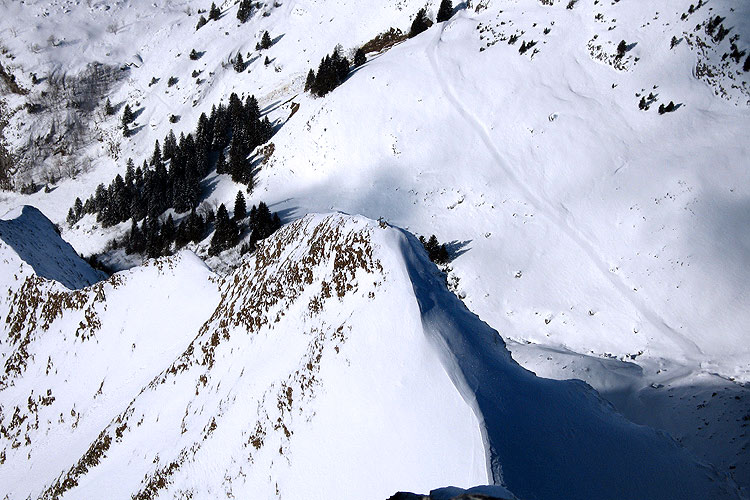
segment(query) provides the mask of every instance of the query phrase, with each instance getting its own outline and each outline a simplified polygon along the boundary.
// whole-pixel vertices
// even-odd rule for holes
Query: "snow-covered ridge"
[[[405,231],[361,217],[332,214],[307,216],[288,225],[268,239],[233,272],[216,282],[192,264],[187,252],[128,272],[116,286],[104,281],[104,304],[95,304],[101,326],[87,341],[71,338],[74,321],[54,320],[44,337],[37,339],[26,370],[1,392],[3,428],[3,464],[0,477],[9,486],[9,498],[167,498],[231,496],[273,498],[386,498],[397,490],[426,491],[448,484],[465,487],[497,481],[520,498],[555,498],[564,490],[567,498],[634,497],[643,498],[736,497],[733,483],[694,459],[667,436],[624,420],[586,384],[539,379],[513,362],[499,334],[477,318],[445,287],[444,278],[428,260],[419,241]],[[201,290],[200,310],[187,319],[160,304],[160,313],[144,311],[145,290],[158,289],[176,306],[197,288]],[[169,343],[113,311],[126,303],[144,317],[165,316],[182,331]],[[110,361],[145,341],[161,355],[139,359],[135,347],[125,372],[136,370],[138,381],[125,377]],[[49,368],[45,349],[72,341],[76,350],[63,355],[64,376]],[[105,350],[101,366],[72,361],[88,348]],[[72,406],[76,410],[75,426],[57,419]],[[50,455],[23,443],[24,434],[36,445],[41,439]],[[65,380],[85,380],[86,390],[66,387]],[[65,451],[68,435],[84,443]],[[48,388],[46,401],[26,404]]]

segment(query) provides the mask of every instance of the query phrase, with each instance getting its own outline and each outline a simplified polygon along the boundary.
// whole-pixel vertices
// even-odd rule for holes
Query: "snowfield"
[[[2,362],[7,366],[0,395],[1,484],[9,484],[9,498],[151,495],[148,484],[163,484],[162,498],[223,495],[297,498],[359,496],[386,498],[396,491],[426,491],[448,485],[502,484],[520,499],[546,498],[565,490],[574,498],[731,498],[750,494],[748,415],[750,372],[750,143],[750,73],[742,70],[750,46],[750,3],[741,0],[621,2],[509,0],[484,0],[458,5],[453,18],[369,58],[324,99],[303,92],[305,75],[339,43],[346,54],[392,26],[406,32],[421,3],[409,0],[371,2],[295,0],[264,4],[245,24],[238,23],[234,1],[217,2],[222,18],[195,29],[211,2],[168,0],[70,1],[0,0],[0,63],[28,94],[15,93],[0,81],[2,137],[29,164],[14,180],[48,185],[31,195],[0,190],[2,273]],[[200,116],[233,93],[255,96],[275,127],[273,155],[254,155],[258,170],[248,205],[266,202],[288,225],[264,245],[268,263],[232,251],[208,258],[208,239],[156,263],[109,250],[107,244],[130,228],[128,222],[104,229],[89,215],[71,227],[64,222],[69,207],[124,172],[127,157],[140,166],[169,131],[192,133]],[[405,231],[446,241],[453,258],[446,277],[455,299]],[[365,237],[321,256],[312,275],[305,274],[315,227]],[[69,95],[94,62],[109,68],[107,84],[91,92],[92,110],[73,108]],[[213,172],[203,180],[203,209],[232,204],[240,185]],[[352,286],[340,299],[332,283],[339,253],[373,247],[341,281]],[[75,254],[98,254],[123,272],[105,281]],[[125,139],[118,127],[125,102],[136,112],[135,134]],[[706,32],[706,24],[718,15],[729,32],[720,42]],[[275,42],[269,50],[254,48],[266,29]],[[240,50],[248,67],[238,74],[230,63]],[[102,112],[106,97],[118,110],[112,117]],[[587,382],[555,382],[530,376],[514,362],[544,378]],[[730,55],[733,45],[746,53],[737,64]],[[677,110],[660,115],[657,108],[672,101]],[[368,218],[403,228],[382,230]],[[325,282],[332,296],[316,304]],[[38,309],[52,298],[60,310]],[[41,214],[60,227],[64,243]],[[34,305],[22,313],[17,297]],[[243,313],[242,303],[263,305]],[[83,456],[93,461],[75,472]],[[279,256],[269,249],[283,240]]]

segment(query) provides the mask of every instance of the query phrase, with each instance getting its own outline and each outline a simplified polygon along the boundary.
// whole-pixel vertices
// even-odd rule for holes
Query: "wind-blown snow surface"
[[[263,199],[288,220],[307,213],[337,210],[385,219],[418,234],[435,234],[453,248],[452,275],[467,306],[505,338],[516,359],[542,376],[586,379],[631,419],[667,430],[693,451],[747,486],[750,473],[746,422],[750,357],[749,258],[750,182],[746,72],[733,63],[721,71],[722,57],[737,34],[739,50],[750,50],[750,3],[739,0],[712,0],[682,20],[693,0],[596,2],[580,0],[569,10],[566,1],[496,0],[475,3],[486,8],[459,10],[453,18],[382,54],[369,54],[369,62],[324,99],[313,99],[301,92],[305,73],[339,42],[349,50],[391,26],[407,29],[412,15],[424,3],[287,0],[239,26],[232,2],[222,3],[223,17],[195,31],[197,4],[185,2],[4,2],[11,15],[0,20],[4,43],[16,58],[8,63],[25,87],[43,91],[29,82],[28,72],[76,71],[95,59],[110,64],[135,63],[109,96],[114,104],[139,103],[138,133],[121,141],[120,161],[115,162],[97,140],[79,152],[94,159],[94,169],[45,193],[26,196],[3,194],[2,207],[31,202],[61,224],[74,199],[124,171],[124,157],[141,162],[172,127],[178,133],[194,130],[198,115],[232,92],[255,94],[278,128],[273,157],[260,168],[250,205]],[[79,252],[98,252],[119,229],[103,230],[89,217],[63,233]],[[49,120],[17,111],[7,132],[14,141],[49,132]],[[208,204],[231,203],[239,188],[224,175],[211,175],[204,184]],[[732,31],[720,44],[705,35],[705,22],[718,14]],[[106,137],[117,137],[118,116],[97,117],[96,125]],[[251,55],[247,71],[238,75],[227,61],[240,50]],[[270,50],[258,53],[252,49],[265,28],[277,41]],[[638,110],[638,94],[658,97],[649,111]],[[658,115],[656,107],[671,100],[681,106],[673,113]],[[620,65],[614,57],[620,39],[630,46]],[[52,34],[68,42],[31,47]],[[187,59],[190,48],[206,52],[197,62]],[[532,39],[539,43],[522,56],[517,49]],[[702,68],[708,63],[716,77],[708,78]],[[176,125],[167,120],[172,112],[182,117]],[[120,20],[113,33],[106,29],[112,20]],[[170,75],[179,78],[176,86],[166,86]],[[20,26],[13,37],[8,19]],[[301,106],[291,117],[292,102]]]
[[[23,343],[22,365],[4,376],[2,392],[2,482],[9,498],[215,498],[221,496],[272,498],[385,498],[397,490],[425,491],[447,484],[466,487],[494,481],[526,499],[579,498],[736,498],[739,494],[731,480],[695,459],[668,436],[625,420],[583,382],[542,380],[513,362],[499,334],[477,318],[446,288],[441,274],[427,258],[419,241],[408,233],[361,218],[336,214],[305,217],[281,229],[215,287],[209,273],[189,253],[157,260],[84,290],[60,293],[55,283],[29,275],[21,288],[9,279],[10,292],[0,306],[8,316],[6,353]],[[149,291],[168,296],[167,301],[156,301]],[[79,330],[73,334],[80,316],[87,318]],[[60,304],[61,311],[50,311],[46,304]]]

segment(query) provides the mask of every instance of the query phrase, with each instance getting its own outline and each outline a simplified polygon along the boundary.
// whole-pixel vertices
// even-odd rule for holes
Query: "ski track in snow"
[[[531,205],[542,214],[577,246],[578,246],[604,278],[609,281],[627,303],[631,304],[651,325],[673,341],[676,345],[680,346],[689,364],[697,370],[700,365],[699,359],[705,359],[704,354],[698,345],[666,323],[664,319],[647,305],[644,300],[634,296],[625,283],[613,276],[593,245],[553,207],[536,196],[515,174],[489,135],[486,125],[460,101],[455,91],[441,72],[438,62],[438,50],[445,27],[450,21],[440,25],[432,43],[428,45],[426,52],[427,57],[441,89],[447,100],[467,123],[479,136],[496,164],[501,168],[508,178],[520,191]]]

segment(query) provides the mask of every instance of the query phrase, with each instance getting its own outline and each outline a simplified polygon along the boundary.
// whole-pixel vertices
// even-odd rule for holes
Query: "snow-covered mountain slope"
[[[34,86],[29,75],[74,75],[96,60],[114,68],[129,65],[104,93],[117,107],[129,102],[137,112],[137,133],[125,140],[118,131],[119,117],[102,115],[103,98],[92,115],[95,134],[72,153],[83,171],[58,182],[55,190],[28,195],[0,193],[1,208],[30,202],[60,224],[76,196],[86,196],[124,170],[124,159],[132,156],[139,165],[168,131],[192,132],[198,116],[232,92],[255,95],[278,128],[273,156],[259,170],[250,204],[264,200],[288,220],[310,213],[337,210],[385,219],[418,234],[435,234],[453,249],[451,281],[469,308],[503,336],[517,361],[544,377],[585,379],[632,420],[670,431],[697,455],[750,486],[750,465],[746,419],[750,366],[747,222],[750,218],[748,75],[730,56],[732,45],[750,52],[750,3],[739,0],[677,0],[600,2],[580,0],[569,10],[567,1],[493,0],[481,2],[384,53],[375,54],[340,87],[321,100],[302,93],[305,72],[338,43],[352,49],[392,26],[406,30],[420,1],[376,2],[289,0],[276,7],[268,3],[245,24],[238,24],[234,2],[219,3],[223,16],[196,31],[197,10],[210,2],[6,2],[0,24],[5,66],[31,94],[6,96],[13,115],[5,133],[12,145],[20,147],[31,137],[52,145],[72,108],[61,105],[31,115],[21,106],[49,91],[49,79]],[[90,216],[62,234],[84,254],[99,252],[128,225],[104,230]],[[232,202],[239,187],[223,175],[211,175],[203,182],[206,207]],[[718,16],[729,33],[719,42],[706,32],[707,23]],[[236,73],[229,61],[240,49],[251,62],[244,73]],[[252,49],[265,28],[276,41],[267,52]],[[50,172],[66,170],[59,154],[45,163]],[[673,100],[679,107],[661,116],[656,108]],[[648,110],[639,109],[639,100],[655,97]],[[628,45],[622,58],[615,56],[621,39]],[[538,43],[522,55],[518,48],[532,40]],[[187,57],[192,48],[204,53],[194,62]]]
[[[3,306],[48,320],[47,331],[27,344],[26,368],[6,381],[3,390],[3,463],[0,476],[10,498],[215,498],[219,496],[275,498],[385,498],[397,490],[426,491],[448,483],[464,487],[496,481],[519,498],[583,498],[740,498],[732,480],[699,461],[665,434],[628,422],[583,382],[540,379],[514,362],[497,332],[474,316],[445,286],[442,275],[427,258],[419,241],[408,233],[362,218],[336,214],[307,216],[288,225],[267,240],[232,273],[219,280],[218,290],[189,254],[158,260],[76,293],[84,296],[67,312],[52,319],[42,314],[50,300],[32,306],[22,293],[11,296]],[[144,291],[146,283],[169,296],[169,303],[186,304],[188,292],[194,295],[193,307],[162,307],[163,327],[143,323],[157,314],[146,311],[131,320],[124,310],[129,307],[139,311],[156,301]],[[78,314],[90,317],[85,335],[73,336]],[[95,362],[75,362],[91,348],[96,352]],[[11,316],[9,331],[16,331],[20,313]],[[54,284],[37,278],[38,286],[54,288]]]
[[[79,257],[71,246],[61,238],[57,229],[39,210],[31,206],[23,206],[9,212],[0,219],[0,256],[3,260],[4,273],[19,273],[13,267],[30,266],[37,276],[56,281],[71,289],[82,288],[101,280],[105,275],[91,268],[89,264]]]

